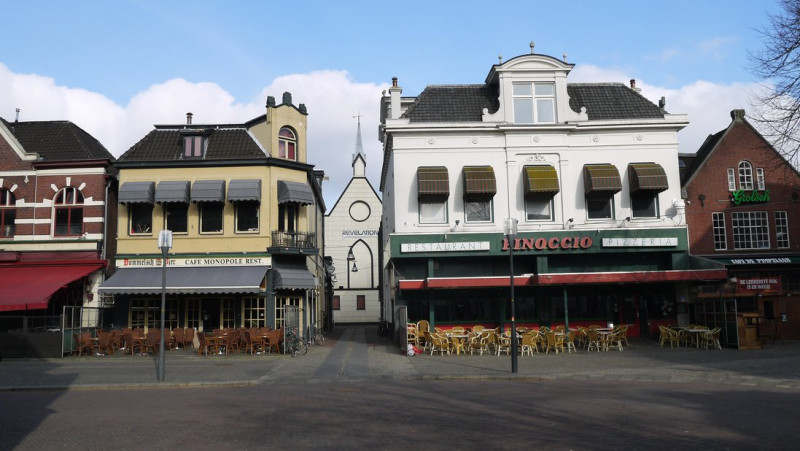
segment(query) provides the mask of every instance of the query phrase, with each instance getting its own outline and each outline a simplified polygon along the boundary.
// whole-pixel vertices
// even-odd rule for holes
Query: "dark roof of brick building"
[[[205,156],[200,160],[228,160],[251,159],[265,160],[267,155],[244,128],[236,127],[234,128],[216,128],[200,129],[203,136],[207,136],[208,142]],[[122,162],[139,161],[174,161],[184,159],[183,144],[183,138],[186,134],[187,130],[171,128],[169,129],[157,128],[149,133],[127,151],[118,160]]]
[[[26,152],[38,154],[43,161],[105,160],[114,161],[114,157],[98,140],[78,126],[69,121],[9,122],[0,118]]]

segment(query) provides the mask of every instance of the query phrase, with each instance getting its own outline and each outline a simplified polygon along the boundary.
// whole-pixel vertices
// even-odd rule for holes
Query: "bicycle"
[[[378,336],[384,336],[388,335],[388,321],[383,320],[379,322],[378,331]]]
[[[324,335],[324,331],[319,327],[315,328],[316,332],[313,339],[314,344],[321,345],[323,345],[325,340]]]
[[[305,341],[301,338],[297,336],[294,330],[290,330],[286,336],[286,351],[293,357],[297,355],[304,355],[307,353],[308,347]]]

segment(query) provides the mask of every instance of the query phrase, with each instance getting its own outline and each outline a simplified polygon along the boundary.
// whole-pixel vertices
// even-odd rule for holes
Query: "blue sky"
[[[350,179],[356,125],[353,116],[361,112],[369,178],[377,190],[381,157],[377,134],[379,98],[393,76],[398,76],[404,95],[416,96],[428,84],[482,84],[492,64],[527,52],[533,39],[536,52],[566,58],[575,65],[569,81],[627,82],[632,77],[654,103],[665,95],[669,113],[688,113],[691,125],[679,134],[682,152],[694,152],[706,136],[728,126],[730,109],[746,108],[757,81],[746,68],[748,51],[759,51],[762,42],[757,30],[769,23],[767,14],[778,12],[776,1],[519,1],[273,1],[44,1],[6,2],[0,36],[4,45],[0,57],[0,117],[13,121],[17,107],[22,120],[71,120],[93,134],[115,155],[120,155],[158,123],[181,123],[192,110],[196,123],[241,122],[261,114],[268,94],[280,99],[283,91],[291,91],[295,103],[306,103],[309,113],[309,162],[326,171],[331,180],[324,187],[329,208]]]

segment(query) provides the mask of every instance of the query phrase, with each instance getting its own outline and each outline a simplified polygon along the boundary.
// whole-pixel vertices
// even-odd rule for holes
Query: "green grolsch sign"
[[[768,189],[762,192],[760,191],[745,192],[744,190],[736,190],[731,193],[731,200],[733,204],[737,206],[743,203],[762,203],[770,201],[770,190]]]

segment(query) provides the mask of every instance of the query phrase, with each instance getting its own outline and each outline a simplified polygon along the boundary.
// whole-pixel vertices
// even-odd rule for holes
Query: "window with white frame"
[[[766,249],[770,248],[768,219],[766,211],[756,211],[754,212],[733,212],[731,216],[734,245],[734,249]]]
[[[259,231],[259,217],[260,203],[257,201],[238,201],[234,203],[235,211],[236,233],[247,232],[254,233]]]
[[[278,154],[279,158],[291,160],[296,160],[297,158],[296,150],[297,146],[297,140],[296,135],[292,129],[288,127],[282,127],[279,132],[278,149]]]
[[[586,193],[586,201],[587,219],[609,219],[613,218],[614,210],[613,195],[603,192],[598,193]]]
[[[748,161],[743,161],[738,164],[739,181],[739,185],[740,189],[749,191],[754,189],[753,180],[753,173],[752,166]]]
[[[66,187],[58,192],[54,200],[54,215],[55,219],[54,236],[78,236],[83,234],[83,203],[84,199],[82,193],[76,187]]]
[[[168,203],[164,203],[163,205],[165,220],[165,228],[177,234],[186,233],[188,232],[188,204],[180,202]]]
[[[713,212],[712,215],[712,223],[714,243],[714,250],[727,250],[727,241],[726,233],[725,220],[724,213],[720,212]]]
[[[223,216],[224,204],[219,202],[203,202],[198,204],[200,205],[200,233],[223,233]]]
[[[630,195],[632,215],[635,218],[654,218],[658,217],[658,192],[650,190],[640,190]]]
[[[9,190],[4,188],[0,190],[0,237],[13,237],[15,233],[16,207],[15,195]]]
[[[152,234],[153,205],[148,203],[132,203],[127,205],[129,220],[129,235],[148,235]]]
[[[764,169],[762,168],[758,168],[756,169],[756,173],[757,189],[760,190],[765,190],[765,180]]]
[[[778,248],[790,248],[789,232],[788,219],[788,215],[786,211],[775,211],[776,244]]]
[[[546,123],[555,123],[555,87],[553,83],[514,83],[512,89],[513,93],[514,123],[521,124]]]
[[[728,188],[729,191],[735,191],[736,189],[736,176],[735,169],[733,168],[728,168],[727,172]]]
[[[554,210],[553,201],[554,197],[553,194],[547,193],[530,193],[525,196],[526,221],[552,221],[554,216],[553,212]]]
[[[419,200],[419,220],[420,224],[438,224],[447,223],[448,219],[447,216],[447,200],[437,202],[432,199]]]

